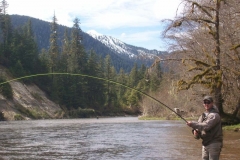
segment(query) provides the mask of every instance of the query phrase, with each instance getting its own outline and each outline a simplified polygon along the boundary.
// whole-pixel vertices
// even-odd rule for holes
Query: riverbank
[[[151,117],[143,116],[139,116],[138,119],[141,120],[182,120],[182,119],[177,117],[170,119],[169,119],[165,117]],[[237,125],[225,125],[223,126],[223,130],[226,130],[238,132],[240,133],[240,124],[235,124]],[[191,120],[195,120],[198,118],[188,117],[190,118],[186,118],[184,119],[191,121]]]
[[[223,126],[223,129],[226,130],[232,130],[236,132],[239,132],[240,134],[240,124],[236,124],[238,125],[233,125]]]

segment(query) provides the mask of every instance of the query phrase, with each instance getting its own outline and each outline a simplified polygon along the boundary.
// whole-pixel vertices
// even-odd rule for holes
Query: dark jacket
[[[209,112],[205,112],[199,117],[198,122],[192,122],[191,127],[196,130],[200,133],[200,137],[202,140],[202,144],[205,146],[209,145],[211,143],[221,142],[222,144],[223,138],[221,122],[221,119],[217,108],[214,106],[215,107],[211,108]]]

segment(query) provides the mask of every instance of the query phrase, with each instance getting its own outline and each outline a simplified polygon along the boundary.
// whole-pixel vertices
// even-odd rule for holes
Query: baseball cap
[[[213,102],[213,98],[210,96],[205,96],[203,100],[204,101],[205,100],[209,100],[207,101]]]

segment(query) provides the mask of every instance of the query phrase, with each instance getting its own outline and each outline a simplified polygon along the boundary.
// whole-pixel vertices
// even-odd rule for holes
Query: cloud
[[[8,10],[9,14],[14,14],[27,15],[33,17],[42,19],[47,21],[51,21],[55,10],[55,13],[59,24],[66,25],[70,27],[73,25],[73,20],[77,17],[80,19],[82,26],[88,27],[101,28],[106,28],[111,29],[121,27],[149,26],[157,24],[161,19],[168,18],[172,18],[175,14],[176,8],[181,0],[135,0],[137,1],[129,0],[103,0],[99,1],[93,0],[69,0],[65,1],[61,0],[23,0],[19,1],[13,0],[8,0],[9,6]]]
[[[137,46],[141,46],[148,49],[158,49],[165,50],[166,48],[166,43],[160,38],[161,36],[161,32],[158,30],[155,30],[151,31],[144,31],[133,33],[126,33],[124,32],[119,35],[121,36],[113,36],[115,37],[126,43],[131,44]]]
[[[163,1],[155,0],[140,0],[136,1],[128,0],[123,0],[119,1],[110,1],[113,3],[106,3],[99,7],[95,8],[95,5],[91,7],[92,11],[78,13],[74,14],[80,16],[78,17],[83,17],[83,26],[90,27],[96,26],[99,28],[105,28],[112,29],[122,27],[135,27],[139,26],[144,27],[156,25],[163,19],[168,18],[173,18],[175,14],[176,8],[173,6],[177,6],[176,0],[172,1],[167,0]]]
[[[80,26],[84,32],[93,29],[98,31],[102,34],[109,35],[129,44],[150,48],[159,48],[160,41],[160,33],[162,29],[160,22],[164,19],[171,19],[175,17],[177,8],[181,1],[182,0],[65,0],[6,0],[9,4],[8,13],[28,16],[51,22],[54,12],[58,21],[56,23],[70,27],[73,27],[73,21],[76,17],[80,19]]]
[[[159,38],[160,36],[160,31],[145,31],[143,32],[139,32],[131,34],[122,33],[119,38],[120,39],[125,42],[144,42],[149,41],[155,38]]]

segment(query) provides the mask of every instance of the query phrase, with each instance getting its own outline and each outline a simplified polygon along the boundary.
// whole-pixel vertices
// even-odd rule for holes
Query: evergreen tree
[[[27,74],[32,74],[37,72],[36,68],[38,60],[38,51],[36,41],[35,43],[34,38],[32,30],[31,21],[28,21],[28,23],[22,27],[18,29],[16,29],[13,33],[13,37],[11,43],[11,55],[9,58],[9,60],[11,67],[10,67],[13,72],[14,76],[24,76]],[[22,68],[22,72],[18,72],[20,68]],[[17,67],[22,66],[19,68]]]
[[[137,88],[144,92],[148,92],[149,86],[149,75],[147,73],[147,67],[143,64],[142,64],[140,69],[139,72],[139,77],[138,75],[139,79],[138,86]]]
[[[138,70],[137,65],[135,62],[134,66],[131,71],[129,77],[128,85],[131,87],[136,87],[138,83]]]
[[[70,47],[70,40],[68,35],[68,31],[69,30],[65,29],[64,36],[62,44],[63,44],[62,48],[61,61],[60,70],[62,72],[67,72],[67,73],[69,72],[69,68],[68,67],[69,63]]]
[[[2,0],[1,2],[0,9],[0,13],[4,15],[8,14],[7,13],[7,9],[9,5],[8,4],[6,0]]]
[[[48,65],[50,64],[50,60],[49,55],[47,50],[43,49],[42,49],[38,57],[39,57],[38,60],[39,62],[36,63],[35,68],[38,74],[39,73],[48,73],[49,71],[49,67]],[[50,84],[51,80],[49,76],[39,76],[34,79],[34,82],[43,90],[48,94],[50,94]]]
[[[27,73],[32,73],[30,74],[37,73],[38,73],[38,70],[36,70],[39,60],[38,62],[38,49],[37,44],[35,40],[34,34],[32,28],[32,23],[30,19],[24,27],[23,30],[23,35],[25,40],[26,48],[24,49],[25,53],[24,51],[25,54],[20,57],[22,57],[21,61],[22,61],[23,66]]]
[[[140,80],[145,78],[145,73],[147,69],[148,68],[144,65],[146,64],[142,64],[139,71],[139,77],[138,75],[139,79]]]
[[[3,46],[5,46],[7,44],[8,38],[8,22],[7,18],[10,18],[7,16],[7,12],[8,4],[5,0],[2,0],[0,6],[0,23],[1,21],[0,25],[2,33],[3,42]]]
[[[84,50],[82,43],[83,38],[82,37],[82,31],[79,25],[80,23],[80,21],[77,17],[74,21],[74,24],[72,28],[71,43],[71,70],[73,71],[77,71],[81,73],[84,73],[86,71],[87,61],[87,56]]]
[[[71,44],[70,49],[68,70],[73,73],[86,73],[87,69],[87,55],[85,51],[84,50],[82,43],[82,31],[79,25],[80,21],[77,17],[74,21],[74,24],[72,28],[71,39]],[[86,78],[78,76],[74,76],[76,77],[71,77],[70,90],[71,99],[70,100],[70,105],[74,108],[80,108],[78,107],[84,108],[88,105],[85,104],[87,103],[86,98],[87,89],[86,82],[87,84]]]
[[[131,71],[129,75],[128,84],[129,86],[133,88],[137,88],[138,80],[139,82],[138,75],[139,75],[138,72],[137,65],[135,62],[134,66]],[[137,92],[134,90],[127,90],[127,92],[125,94],[127,102],[126,101],[127,105],[132,106],[136,106],[138,103],[138,98],[139,100],[138,96],[139,96]]]
[[[59,54],[59,47],[57,42],[58,40],[58,30],[57,25],[58,27],[57,21],[57,19],[54,12],[53,20],[51,24],[51,33],[49,41],[50,45],[49,50],[49,54],[51,59],[50,64],[51,68],[50,68],[52,73],[54,72],[57,65]]]
[[[118,101],[119,105],[125,105],[126,99],[124,95],[124,93],[125,93],[127,89],[124,87],[119,85],[117,86],[116,86]],[[118,75],[117,79],[117,83],[118,82],[122,84],[126,84],[127,82],[127,76],[125,74],[124,70],[121,68]]]
[[[50,46],[49,47],[49,48],[50,66],[49,64],[50,68],[49,68],[52,73],[57,72],[57,68],[59,61],[59,47],[57,42],[58,40],[58,28],[57,19],[55,13],[54,14],[51,25],[51,33],[49,41]],[[58,81],[59,81],[57,76],[52,75],[51,88],[51,97],[56,100],[58,99]]]
[[[157,90],[159,85],[160,85],[160,81],[162,77],[162,73],[161,68],[159,61],[154,65],[154,68],[153,66],[152,70],[150,74],[150,87],[151,91],[155,91]]]
[[[58,76],[58,89],[59,103],[67,107],[68,108],[70,107],[69,100],[70,100],[72,95],[70,93],[70,89],[69,89],[72,84],[71,83],[71,77],[68,75],[64,75],[62,76]],[[62,49],[62,53],[60,57],[60,61],[58,67],[58,71],[64,73],[68,73],[69,71],[69,65],[70,41],[67,28],[66,30],[65,28],[64,36],[62,44],[63,44]]]
[[[109,88],[110,98],[111,105],[115,108],[118,108],[118,103],[117,94],[116,85],[111,83]],[[115,67],[112,65],[110,69],[110,74],[109,72],[110,76],[110,79],[114,81],[117,81],[117,75]]]
[[[9,15],[7,13],[8,4],[6,0],[2,0],[0,6],[0,36],[2,40],[0,42],[1,42],[0,49],[0,63],[1,63],[6,66],[9,66],[9,58],[11,54],[10,41],[11,43],[12,31],[11,20]]]
[[[87,97],[88,106],[90,106],[90,108],[99,109],[97,110],[102,110],[103,105],[104,107],[105,99],[105,95],[103,94],[105,91],[105,89],[104,82],[98,79],[88,78],[87,79],[87,84],[88,88]],[[100,59],[97,55],[92,49],[90,52],[90,56],[88,60],[88,74],[92,76],[98,77],[102,77],[103,73],[103,71],[100,66],[99,59]]]
[[[105,77],[106,79],[115,81],[116,79],[116,73],[115,69],[112,65],[111,59],[109,54],[105,58],[104,63],[105,61],[104,69]],[[107,96],[106,100],[106,104],[108,108],[109,109],[114,106],[115,103],[117,98],[115,97],[117,97],[114,87],[114,85],[108,81],[106,86],[107,90],[106,96]]]

